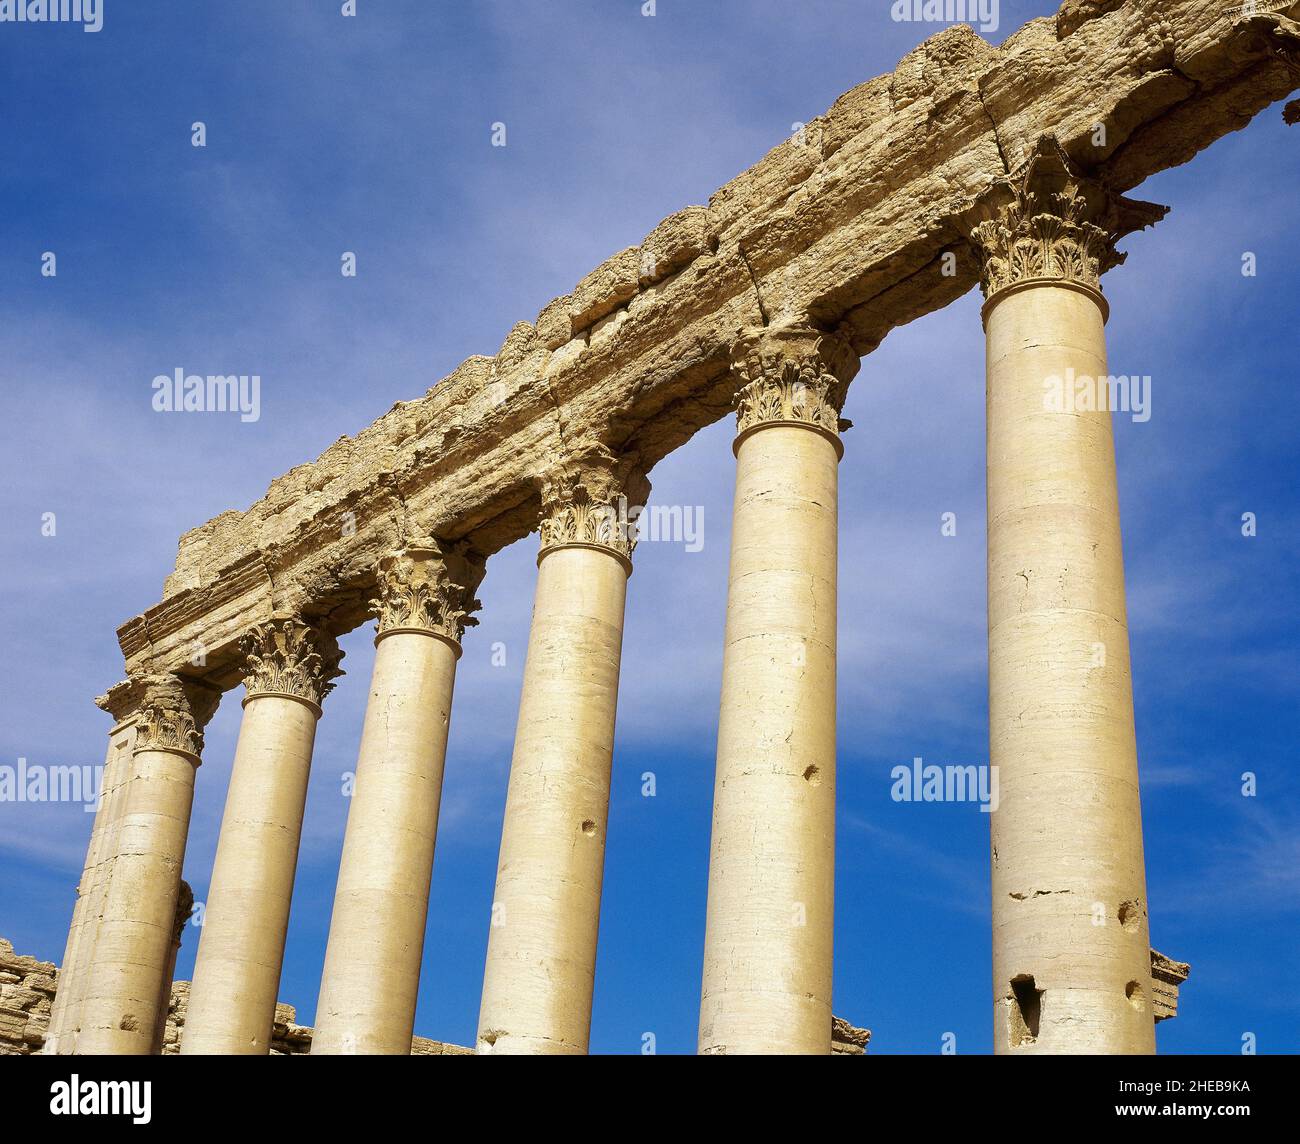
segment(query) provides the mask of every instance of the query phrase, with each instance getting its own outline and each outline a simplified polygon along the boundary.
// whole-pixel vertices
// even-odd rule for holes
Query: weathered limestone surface
[[[728,352],[741,328],[808,319],[847,338],[860,355],[872,351],[891,329],[950,303],[975,285],[978,271],[964,238],[979,220],[976,199],[1047,133],[1054,134],[1079,170],[1123,192],[1157,171],[1179,164],[1300,86],[1300,0],[1248,17],[1217,0],[1068,0],[1058,17],[1032,20],[997,49],[964,26],[944,30],[905,57],[894,72],[861,85],[709,200],[667,218],[640,245],[615,255],[529,322],[516,324],[495,357],[472,357],[423,397],[399,404],[372,426],[274,481],[264,498],[245,512],[227,512],[185,535],[162,601],[118,630],[129,672],[178,669],[189,675],[195,640],[206,650],[206,680],[225,689],[238,681],[238,641],[251,623],[300,608],[339,635],[364,621],[381,559],[413,531],[469,541],[486,556],[535,528],[541,503],[535,458],[563,457],[596,441],[648,468],[734,406]],[[956,274],[941,273],[944,254],[956,255]]]
[[[443,551],[432,540],[413,545],[384,568],[381,596],[373,602],[379,621],[375,660],[343,850],[317,1009],[316,1053],[406,1053],[412,1042],[456,666],[465,625],[478,623],[469,613],[479,605],[473,596],[484,567]]]
[[[58,971],[54,964],[42,962],[32,957],[16,955],[10,942],[0,937],[0,1055],[29,1055],[37,1051],[44,1042],[50,1019],[50,1014],[57,987]]]
[[[736,350],[746,382],[738,403],[737,460],[710,857],[699,1035],[700,1054],[826,1054],[832,990],[836,766],[836,627],[840,408],[859,361],[844,340],[795,327],[740,342]]]
[[[855,1027],[842,1018],[834,1017],[832,1021],[832,1032],[831,1055],[866,1055],[871,1035],[869,1030]]]
[[[257,626],[245,639],[247,695],[207,899],[204,925],[196,960],[190,1035],[182,1047],[185,1053],[265,1054],[268,1048],[287,931],[316,725],[342,656],[333,638],[289,618]]]
[[[506,803],[476,1044],[479,1054],[583,1054],[587,1053],[594,983],[625,606],[634,540],[608,509],[619,495],[641,504],[648,489],[640,473],[620,473],[615,459],[597,452],[576,469],[546,474],[536,590]]]

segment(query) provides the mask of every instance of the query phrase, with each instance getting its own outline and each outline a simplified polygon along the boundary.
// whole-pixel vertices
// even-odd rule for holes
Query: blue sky
[[[638,0],[460,1],[361,0],[352,19],[332,0],[207,5],[107,0],[104,31],[0,24],[4,112],[0,122],[0,379],[7,415],[0,424],[0,764],[99,764],[109,723],[91,699],[123,675],[115,627],[158,600],[181,532],[260,498],[271,479],[427,388],[471,354],[495,352],[510,329],[677,209],[699,202],[854,85],[885,71],[936,27],[891,22],[887,0],[661,0],[647,19]],[[1161,1050],[1235,1052],[1252,1032],[1262,1053],[1299,1050],[1296,957],[1300,903],[1300,780],[1296,765],[1300,564],[1295,367],[1300,294],[1300,136],[1274,108],[1185,167],[1154,178],[1136,193],[1175,208],[1158,228],[1126,240],[1130,263],[1108,276],[1112,372],[1152,376],[1151,421],[1116,420],[1153,943],[1194,966],[1179,1018],[1159,1027]],[[987,762],[982,338],[976,294],[897,333],[866,360],[850,394],[842,495],[836,1012],[874,1030],[872,1052],[936,1053],[946,1032],[964,1053],[991,1049],[987,819],[974,806],[891,802],[889,769],[903,762]],[[643,544],[630,587],[592,1041],[593,1052],[637,1051],[650,1031],[662,1052],[692,1052],[696,1035],[733,467],[728,424],[700,434],[652,473],[655,502],[703,507],[705,547]],[[535,568],[535,536],[492,558],[458,677],[417,1032],[472,1044]],[[312,1020],[346,813],[341,776],[354,765],[373,650],[365,628],[344,638],[347,671],[320,724],[281,997]],[[0,932],[20,951],[59,960],[91,818],[77,806],[0,804]],[[185,873],[201,900],[206,892],[240,712],[231,693],[209,728]],[[174,370],[261,375],[262,419],[153,413],[151,379]],[[1053,2],[1002,0],[1000,39]],[[188,930],[177,976],[190,976],[199,931]],[[358,253],[358,277],[339,275],[342,251]],[[40,276],[42,252],[58,254],[58,278]],[[640,797],[643,772],[656,773],[658,797]],[[191,147],[191,123],[202,120],[209,146]],[[940,535],[942,513],[957,513],[957,536]],[[1258,796],[1241,797],[1245,771],[1258,775]],[[1241,536],[1242,513],[1257,515],[1258,536]],[[508,146],[489,145],[496,121],[507,124]],[[1240,273],[1246,251],[1258,255],[1257,277]]]

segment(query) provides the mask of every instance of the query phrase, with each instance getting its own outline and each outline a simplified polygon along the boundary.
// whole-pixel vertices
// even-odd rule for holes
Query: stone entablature
[[[265,498],[245,512],[228,512],[185,535],[162,601],[118,630],[129,671],[194,673],[193,656],[201,648],[206,681],[223,690],[238,683],[241,642],[250,624],[309,607],[339,635],[365,621],[382,558],[400,547],[415,524],[489,555],[534,529],[540,512],[535,458],[574,458],[594,441],[638,458],[643,471],[733,408],[736,380],[728,367],[738,330],[812,320],[866,354],[892,329],[956,300],[976,283],[980,269],[965,244],[993,184],[1021,164],[1046,131],[1083,173],[1118,192],[1181,162],[1300,86],[1300,3],[1275,5],[1255,16],[1231,11],[1218,0],[1127,0],[1095,5],[1070,1],[1058,16],[1031,21],[996,48],[963,25],[942,31],[905,57],[894,72],[861,85],[701,206],[673,214],[640,244],[613,257],[530,321],[515,325],[496,357],[472,357],[422,399],[401,403],[369,428],[273,482]]]

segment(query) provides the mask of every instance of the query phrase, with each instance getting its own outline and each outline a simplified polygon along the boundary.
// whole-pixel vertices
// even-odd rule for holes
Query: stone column
[[[116,838],[116,856],[104,899],[92,963],[85,983],[77,1051],[81,1054],[147,1055],[153,1052],[159,1000],[170,963],[173,930],[204,726],[215,710],[221,693],[205,685],[168,674],[141,679],[142,699],[133,753],[132,773]]]
[[[626,590],[633,541],[620,508],[629,499],[642,506],[649,485],[602,450],[596,450],[550,474],[544,483],[538,578],[501,844],[477,1040],[480,1054],[583,1054],[588,1047]]]
[[[814,330],[795,327],[763,330],[738,345],[735,370],[739,377],[737,467],[708,891],[699,1048],[705,1054],[826,1054],[830,1053],[836,751],[837,468],[841,453],[839,409],[859,363],[850,345]]]
[[[93,960],[93,949],[102,914],[103,894],[116,848],[116,837],[131,771],[136,726],[138,697],[129,694],[130,682],[123,682],[96,701],[99,706],[114,716],[115,724],[110,734],[86,859],[78,887],[65,953],[58,975],[58,988],[52,1006],[50,1024],[42,1054],[61,1055],[76,1053],[86,977]]]
[[[988,582],[990,761],[997,771],[1001,801],[991,817],[995,1050],[999,1053],[1149,1053],[1154,1051],[1147,906],[1120,525],[1110,411],[1104,402],[1108,372],[1100,275],[1120,262],[1114,240],[1163,216],[1165,209],[1120,198],[1073,174],[1055,141],[1045,138],[1016,177],[991,191],[992,216],[971,234],[982,261],[987,341]],[[1104,403],[1083,399],[1097,378]]]
[[[246,698],[215,862],[210,883],[181,1050],[183,1054],[267,1055],[270,1045],[316,725],[324,696],[332,689],[341,656],[333,637],[292,617],[278,617],[255,627],[244,640]]]
[[[464,545],[451,547],[430,540],[414,542],[381,565],[378,599],[371,601],[379,620],[371,691],[364,724],[323,973],[312,1050],[313,1055],[348,1053],[410,1055],[455,672],[465,626],[478,623],[468,614],[479,606],[473,595],[483,575],[482,561],[468,556]]]

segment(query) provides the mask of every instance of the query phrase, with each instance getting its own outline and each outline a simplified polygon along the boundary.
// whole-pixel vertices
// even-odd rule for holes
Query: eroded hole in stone
[[[139,1030],[139,1022],[137,1017],[132,1014],[125,1014],[122,1018],[119,1024],[119,1029],[123,1031],[130,1031],[134,1032]]]
[[[814,786],[821,786],[821,778],[819,768],[815,765],[810,765],[803,771],[803,779]]]
[[[1121,903],[1119,908],[1118,917],[1122,928],[1127,932],[1135,932],[1139,927],[1141,916],[1140,904],[1135,900],[1130,900]]]
[[[581,828],[582,832],[588,836],[594,836],[596,832],[596,824],[594,820],[589,819],[582,821]]]
[[[1009,1009],[1009,1039],[1011,1047],[1035,1043],[1039,1035],[1043,990],[1037,989],[1033,975],[1023,974],[1011,979],[1011,993]]]
[[[1146,1007],[1146,999],[1142,988],[1139,982],[1135,981],[1131,981],[1126,985],[1125,992],[1126,998],[1133,1007],[1139,1011],[1144,1011]]]

